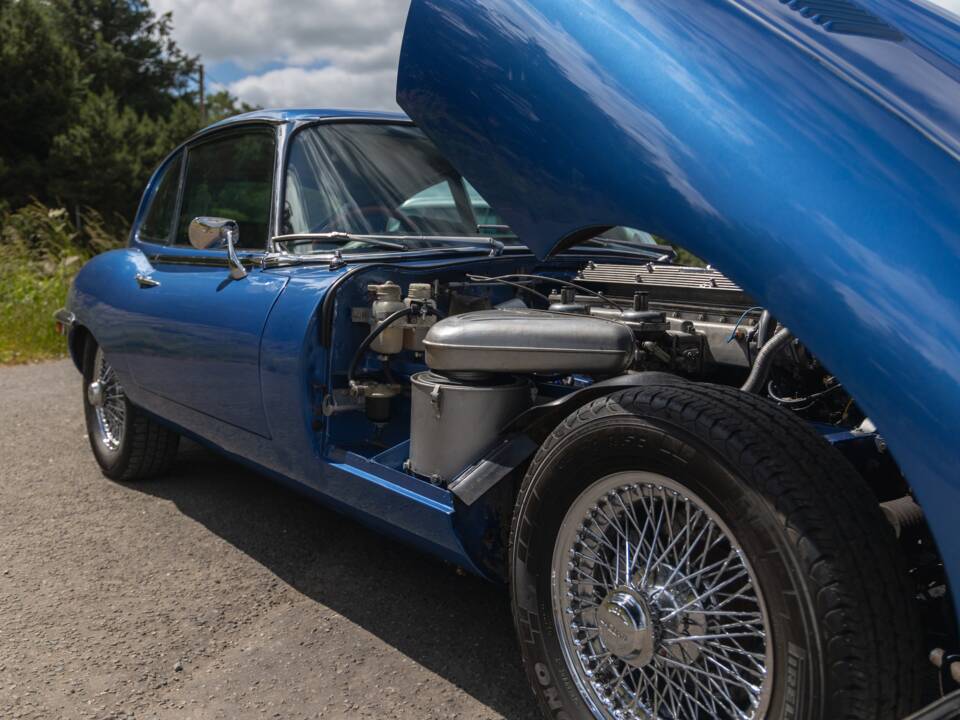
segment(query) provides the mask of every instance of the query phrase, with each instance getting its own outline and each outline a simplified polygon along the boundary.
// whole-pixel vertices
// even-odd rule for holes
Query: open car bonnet
[[[872,237],[880,226],[890,235],[903,226],[879,225],[863,211],[894,198],[903,215],[890,208],[890,220],[904,219],[911,231],[900,238],[919,237],[912,217],[920,209],[915,200],[939,162],[954,166],[960,154],[960,30],[957,18],[936,6],[895,0],[684,0],[413,0],[404,37],[397,101],[508,222],[528,246],[542,257],[595,226],[630,225],[690,247],[735,275],[739,265],[756,266],[754,252],[782,253],[783,246],[815,245],[818,254],[825,221],[834,233]],[[950,192],[925,204],[957,198]]]
[[[729,276],[803,340],[843,383],[879,427],[924,505],[955,586],[960,582],[960,543],[944,544],[960,501],[960,309],[960,31],[955,17],[931,3],[894,0],[413,0],[403,45],[397,101],[532,249],[542,258],[600,227],[623,225],[645,230],[699,254]]]

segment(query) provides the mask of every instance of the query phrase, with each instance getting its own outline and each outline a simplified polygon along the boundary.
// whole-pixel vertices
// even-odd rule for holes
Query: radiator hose
[[[775,333],[771,339],[762,346],[758,352],[749,376],[740,389],[746,393],[758,394],[764,388],[775,356],[789,344],[793,337],[790,331],[784,327]]]
[[[757,350],[761,349],[771,338],[776,327],[776,321],[768,310],[764,309],[761,315],[757,328]]]

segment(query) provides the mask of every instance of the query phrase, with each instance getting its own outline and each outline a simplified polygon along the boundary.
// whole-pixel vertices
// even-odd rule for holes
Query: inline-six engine
[[[348,375],[351,388],[373,422],[383,423],[389,420],[392,399],[409,391],[411,402],[409,471],[446,486],[500,438],[503,427],[536,402],[538,392],[556,386],[581,387],[605,378],[645,371],[665,371],[682,377],[739,386],[791,408],[833,421],[841,416],[857,423],[856,410],[834,378],[793,337],[731,281],[714,269],[651,263],[644,265],[597,264],[588,262],[571,280],[553,275],[517,274],[496,277],[467,275],[465,281],[411,282],[406,290],[391,282],[368,286],[374,299],[369,309],[355,308],[354,320],[370,323],[371,332],[354,356]],[[392,375],[390,358],[408,350],[428,368],[399,380]],[[358,363],[368,349],[379,355],[385,376],[382,380],[356,379]],[[493,287],[515,290],[515,297],[492,304]]]

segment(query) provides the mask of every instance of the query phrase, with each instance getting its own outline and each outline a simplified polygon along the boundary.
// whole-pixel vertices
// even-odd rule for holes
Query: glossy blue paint
[[[241,252],[249,267],[246,279],[230,280],[224,250],[201,251],[188,247],[147,243],[137,234],[167,161],[155,172],[146,189],[131,230],[130,247],[97,256],[84,267],[71,288],[68,305],[81,327],[103,346],[131,401],[162,421],[231,458],[301,490],[367,524],[483,576],[459,537],[471,524],[457,521],[452,494],[400,471],[389,453],[369,458],[334,446],[322,424],[320,388],[331,384],[333,353],[321,340],[320,310],[330,287],[349,271],[348,266],[332,269],[324,265],[265,269],[259,265],[265,252]],[[214,133],[253,123],[277,126],[278,147],[276,168],[279,179],[289,134],[302,123],[352,121],[407,121],[403,114],[328,110],[259,111],[230,119],[198,133],[169,157]],[[410,252],[409,267],[463,262],[463,258],[484,259],[483,250],[458,248],[445,259]],[[143,287],[135,281],[138,274],[160,282],[159,286]],[[275,235],[277,222],[275,211],[270,224]]]
[[[263,268],[264,251],[240,252],[249,267],[246,279],[230,280],[224,251],[144,242],[138,232],[165,163],[149,182],[131,232],[130,247],[96,256],[79,273],[67,301],[80,326],[102,345],[132,402],[186,435],[404,541],[485,577],[496,577],[498,569],[486,561],[490,520],[480,506],[471,513],[458,513],[453,494],[401,471],[409,432],[407,399],[398,398],[392,427],[378,436],[379,443],[397,443],[386,451],[356,450],[378,432],[362,413],[348,413],[328,419],[321,414],[321,401],[332,387],[343,387],[345,366],[367,328],[350,320],[350,308],[368,303],[367,282],[422,280],[424,272],[461,277],[466,267],[493,274],[527,270],[533,257],[525,251],[491,259],[484,247],[403,253],[367,253],[362,265],[332,267],[327,264]],[[277,126],[277,184],[291,133],[301,124],[330,121],[407,121],[401,114],[312,111],[264,111],[240,117],[201,132],[173,154],[214,133],[252,123]],[[357,279],[336,295],[327,320],[322,309],[332,287],[354,271]],[[135,279],[138,274],[159,282],[159,286],[141,287]],[[423,369],[422,365],[396,370],[408,373]]]
[[[165,286],[146,289],[139,286],[134,278],[139,273],[157,278],[156,267],[138,246],[100,254],[86,264],[73,283],[67,305],[77,317],[77,323],[88,331],[105,350],[126,392],[134,403],[180,427],[201,435],[210,435],[210,440],[230,451],[257,446],[259,436],[241,427],[253,423],[258,415],[252,413],[233,426],[197,409],[196,404],[208,409],[207,401],[200,398],[189,398],[172,391],[169,397],[161,391],[164,383],[173,381],[176,371],[173,355],[189,355],[190,347],[180,337],[171,337],[168,323],[178,321],[168,304],[169,297],[161,297],[156,293]],[[189,306],[189,302],[181,298],[174,303],[189,317],[205,316],[211,322],[210,307]],[[189,380],[197,391],[216,381],[214,368],[207,367],[203,376]],[[236,386],[236,391],[245,393],[249,409],[258,409],[260,401],[259,383],[254,375],[256,391],[251,401],[250,387]],[[252,353],[248,336],[241,345],[225,352],[239,353],[248,367]],[[149,369],[153,362],[166,375],[165,379],[151,377]],[[203,333],[195,332],[191,341],[206,343]],[[215,350],[208,346],[204,352],[209,356]],[[252,338],[253,348],[259,344],[259,338]],[[226,277],[226,267],[219,270]]]
[[[132,401],[166,423],[231,458],[294,487],[376,529],[480,575],[485,575],[462,544],[451,494],[380,462],[386,458],[367,458],[326,445],[311,425],[319,414],[310,385],[327,382],[329,353],[319,343],[318,310],[331,283],[347,271],[305,267],[286,270],[253,270],[247,279],[269,284],[272,276],[281,286],[277,301],[272,305],[260,338],[240,333],[231,338],[227,352],[242,355],[259,346],[259,380],[232,388],[246,398],[261,402],[267,433],[255,432],[197,409],[198,400],[188,396],[168,397],[143,384],[143,357],[173,356],[159,348],[153,328],[167,321],[186,322],[197,315],[159,302],[134,302],[154,291],[139,291],[132,279],[137,271],[151,271],[164,282],[141,249],[131,248],[98,255],[78,275],[67,304],[83,325],[104,347]],[[171,341],[186,351],[207,342],[201,321]],[[192,378],[183,378],[189,384],[211,376],[212,368],[191,364]],[[242,296],[235,300],[247,314],[258,302]],[[231,309],[200,308],[207,319]],[[222,370],[227,378],[237,377],[237,367]],[[203,294],[207,282],[200,280],[195,292]],[[226,267],[209,270],[226,275]],[[212,396],[196,388],[206,399]]]
[[[127,326],[127,342],[137,343],[137,352],[130,357],[129,370],[135,383],[146,390],[225,422],[265,437],[270,436],[261,400],[260,385],[260,340],[269,313],[287,282],[286,276],[253,268],[244,280],[232,280],[225,266],[195,266],[172,263],[178,249],[170,249],[165,260],[154,260],[147,276],[160,284],[155,287],[139,287],[125,297],[141,312],[140,321]],[[159,306],[165,309],[160,315],[155,311]]]
[[[641,228],[683,245],[720,268],[783,321],[826,363],[875,421],[917,494],[940,546],[954,591],[960,589],[960,548],[955,531],[960,494],[960,306],[960,98],[957,19],[909,1],[865,0],[861,4],[901,32],[904,40],[892,41],[834,32],[776,0],[413,0],[404,39],[397,101],[530,246],[543,255],[583,228],[620,224]]]

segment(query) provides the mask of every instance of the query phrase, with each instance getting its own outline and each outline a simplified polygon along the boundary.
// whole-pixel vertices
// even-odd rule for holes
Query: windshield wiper
[[[441,247],[445,245],[468,245],[480,249],[489,248],[490,256],[500,256],[506,245],[501,241],[489,236],[470,237],[466,236],[397,235],[381,236],[358,234],[336,231],[319,233],[299,233],[287,234],[274,237],[272,241],[288,246],[293,246],[321,242],[333,242],[343,244],[350,242],[366,243],[372,246],[399,251],[411,250],[421,244],[425,247]]]
[[[581,242],[580,245],[592,244],[601,247],[625,251],[640,254],[646,257],[653,258],[660,262],[676,259],[676,252],[671,248],[664,246],[657,246],[658,249],[648,248],[627,242],[607,239],[608,238],[594,237]]]
[[[372,246],[398,251],[404,251],[409,249],[409,245],[403,243],[372,236],[337,231],[333,232],[311,233],[296,233],[277,236],[272,239],[276,243],[281,243],[287,246],[294,246],[322,242],[328,243],[332,242],[344,244],[351,242],[365,243]],[[406,236],[401,236],[397,239],[404,240]]]
[[[435,243],[440,245],[447,244],[456,244],[478,246],[482,248],[485,246],[489,248],[491,256],[497,256],[501,255],[505,247],[503,242],[491,236],[479,236],[475,237],[463,236],[405,236],[407,239],[427,243]]]

